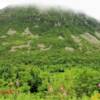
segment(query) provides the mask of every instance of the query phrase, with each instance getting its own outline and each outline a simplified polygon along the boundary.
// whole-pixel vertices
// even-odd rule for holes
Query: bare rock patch
[[[51,44],[48,48],[45,44],[42,43],[40,44],[39,44],[36,46],[40,49],[38,50],[45,51],[50,50],[52,48]]]
[[[67,51],[74,52],[74,48],[70,47],[65,47],[66,52]]]
[[[3,36],[0,36],[1,39],[4,39],[8,37],[5,35],[1,35]]]
[[[100,39],[100,33],[96,32],[95,35],[96,37]]]
[[[28,27],[27,27],[22,34],[23,35],[33,35]]]
[[[75,43],[80,44],[81,40],[78,36],[71,35],[71,37]]]
[[[10,35],[11,36],[16,34],[16,30],[10,28],[7,33],[7,35]]]
[[[85,33],[81,35],[81,37],[89,42],[89,43],[94,44],[99,44],[100,42],[97,38],[89,33]]]
[[[14,52],[19,49],[28,49],[28,51],[31,47],[31,41],[28,41],[27,44],[25,44],[14,46],[11,47],[10,52]]]
[[[64,40],[64,37],[62,36],[58,36],[59,41],[60,40]]]

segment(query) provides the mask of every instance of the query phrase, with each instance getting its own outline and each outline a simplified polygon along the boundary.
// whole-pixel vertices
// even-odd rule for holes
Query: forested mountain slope
[[[10,60],[13,59],[13,56],[19,56],[18,61],[22,63],[22,59],[26,60],[24,61],[29,61],[34,64],[38,64],[41,63],[45,64],[52,63],[50,64],[61,63],[67,63],[68,57],[70,55],[74,55],[78,54],[81,56],[79,53],[86,54],[88,57],[89,53],[85,53],[88,51],[93,55],[94,52],[91,51],[95,50],[99,50],[99,46],[100,33],[99,35],[100,27],[100,23],[99,23],[94,19],[83,14],[77,13],[75,13],[71,11],[62,11],[53,9],[46,11],[42,11],[35,8],[29,7],[24,8],[22,7],[9,8],[9,7],[2,10],[0,12],[0,32],[1,40],[0,38],[1,45],[2,43],[0,52],[1,56],[0,58],[2,59],[2,55],[5,60]],[[29,54],[34,56],[30,56],[26,54],[28,48],[27,45],[28,44],[30,48]],[[15,52],[9,52],[14,48],[16,48]],[[45,63],[44,59],[48,60]],[[8,59],[8,57],[11,57],[11,59]],[[26,34],[23,35],[24,31]],[[80,60],[79,56],[77,59]],[[70,52],[68,51],[74,51],[72,52],[68,53]],[[81,58],[82,60],[83,56],[83,54]],[[27,59],[29,56],[30,60],[28,59]],[[27,56],[25,57],[23,58],[23,56]],[[21,54],[24,53],[25,51],[25,54]],[[15,62],[18,60],[14,59],[17,60],[13,62]],[[23,46],[26,45],[26,47]],[[23,50],[24,47],[24,52]],[[62,56],[65,55],[67,56]]]
[[[29,7],[23,8],[25,7],[9,7],[2,10],[0,10],[0,75],[1,83],[3,83],[0,88],[4,87],[8,87],[7,83],[12,82],[16,82],[17,79],[21,85],[18,86],[24,91],[24,92],[29,90],[29,88],[31,92],[36,92],[47,91],[47,84],[51,84],[55,86],[53,82],[60,84],[66,78],[64,78],[66,73],[73,73],[72,75],[74,76],[73,70],[68,69],[66,68],[79,67],[79,69],[75,69],[76,73],[78,70],[80,74],[82,67],[83,69],[82,73],[83,75],[85,70],[87,77],[89,73],[90,74],[95,73],[94,77],[100,78],[98,77],[99,73],[91,69],[93,68],[99,68],[100,62],[100,23],[96,20],[84,14],[80,13],[76,13],[72,11],[65,11],[58,9],[51,9],[46,11],[40,10],[36,9],[38,8]],[[75,87],[75,90],[77,94],[81,91],[76,89],[78,88],[76,87]],[[92,72],[88,73],[87,69],[84,68],[90,68]],[[83,89],[82,93],[86,92],[85,91],[85,87],[81,89]],[[68,86],[70,87],[66,87],[70,90],[72,87]],[[41,83],[46,82],[45,85]],[[55,73],[59,73],[56,76]],[[65,76],[68,78],[68,74]],[[55,80],[58,78],[57,82]],[[82,76],[81,74],[78,76]],[[93,87],[94,91],[95,87]],[[91,75],[89,76],[92,77]],[[70,78],[69,81],[70,83]],[[26,88],[21,88],[24,87]]]

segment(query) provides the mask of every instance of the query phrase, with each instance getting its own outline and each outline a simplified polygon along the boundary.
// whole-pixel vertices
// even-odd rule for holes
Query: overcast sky
[[[0,0],[0,9],[1,9],[9,5],[17,5],[30,4],[37,5],[42,7],[49,6],[58,6],[66,9],[69,8],[79,11],[85,12],[87,14],[95,18],[100,20],[100,0]]]

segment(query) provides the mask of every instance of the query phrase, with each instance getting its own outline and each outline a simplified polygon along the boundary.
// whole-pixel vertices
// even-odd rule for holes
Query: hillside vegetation
[[[13,100],[15,95],[18,95],[16,100],[20,100],[22,97],[23,99],[25,94],[26,96],[24,100],[30,100],[34,98],[38,98],[36,100],[66,100],[66,99],[73,100],[89,100],[92,98],[98,98],[95,91],[99,92],[100,88],[99,83],[100,85],[100,67],[99,69],[100,63],[100,23],[96,20],[84,14],[80,13],[76,13],[72,11],[65,11],[58,9],[51,9],[47,11],[39,10],[37,8],[29,7],[8,7],[0,11],[0,90],[1,100],[7,100],[9,96],[9,100]],[[11,93],[13,95],[6,96]],[[94,96],[90,96],[94,93]],[[95,99],[91,99],[91,100],[95,100]]]

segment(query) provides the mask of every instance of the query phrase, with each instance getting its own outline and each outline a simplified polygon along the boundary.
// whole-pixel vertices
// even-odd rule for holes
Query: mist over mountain
[[[0,7],[1,8],[8,7],[6,6],[13,5],[13,6],[16,5],[20,6],[25,5],[25,6],[30,5],[35,6],[35,5],[42,8],[57,7],[65,9],[69,9],[70,8],[76,11],[84,12],[84,13],[88,14],[88,15],[93,17],[99,20],[100,20],[99,9],[100,9],[99,2],[98,0],[91,0],[93,1],[89,0],[3,0],[3,1],[1,0]]]
[[[92,32],[97,31],[94,29],[97,29],[98,31],[99,26],[99,22],[97,21],[93,18],[86,15],[82,13],[75,12],[70,10],[66,10],[68,11],[61,9],[57,8],[53,8],[46,10],[41,10],[37,8],[39,7],[35,7],[35,8],[31,6],[32,7],[23,7],[19,6],[21,7],[17,7],[11,6],[13,7],[8,7],[3,10],[1,10],[0,16],[1,14],[0,21],[2,21],[1,25],[0,27],[4,26],[2,24],[5,24],[4,30],[1,27],[2,31],[7,31],[7,29],[11,27],[19,30],[20,31],[24,29],[25,27],[30,26],[31,30],[39,31],[39,29],[34,28],[34,24],[37,25],[35,24],[39,25],[42,30],[44,29],[45,31],[49,30],[48,31],[52,28],[54,28],[54,26],[56,23],[60,23],[62,25],[58,28],[66,27],[65,28],[69,27],[80,28],[81,30],[88,31],[87,29]],[[21,29],[15,25],[17,24],[20,23],[21,27]],[[36,20],[39,19],[41,20]],[[50,27],[48,26],[51,25]],[[6,24],[7,23],[9,24]],[[46,27],[48,28],[45,28]],[[87,30],[84,30],[85,29]],[[91,31],[92,30],[94,31]]]

